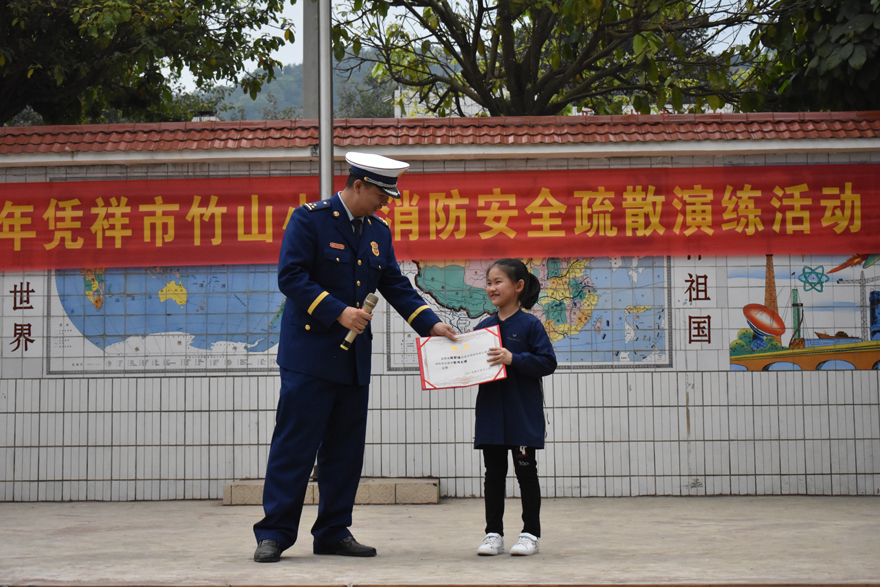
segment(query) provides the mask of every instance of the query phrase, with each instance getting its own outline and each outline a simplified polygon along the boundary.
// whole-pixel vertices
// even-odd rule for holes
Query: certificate
[[[455,342],[443,336],[426,337],[417,339],[419,365],[423,390],[465,387],[506,378],[506,370],[504,365],[490,365],[488,361],[488,352],[490,348],[502,346],[499,326],[493,326],[457,336]]]

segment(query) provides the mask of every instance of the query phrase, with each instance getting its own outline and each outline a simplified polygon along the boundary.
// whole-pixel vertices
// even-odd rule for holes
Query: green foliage
[[[338,102],[333,115],[338,118],[390,118],[394,116],[394,105],[393,101],[395,85],[387,78],[381,81],[376,79],[373,75],[366,75],[361,83],[347,83],[334,93],[338,95]]]
[[[303,64],[286,65],[273,81],[265,86],[260,95],[254,100],[239,92],[231,92],[227,87],[222,99],[215,108],[221,120],[255,120],[294,119],[302,116],[303,92]],[[393,117],[393,103],[389,101],[381,111],[365,108],[369,103],[384,100],[393,94],[393,90],[384,84],[376,85],[376,80],[371,80],[366,68],[357,68],[346,74],[336,70],[333,77],[334,113],[335,118],[356,117]],[[374,91],[382,94],[371,98],[365,95],[358,98],[364,92],[372,96]]]
[[[0,124],[9,120],[28,106],[50,124],[104,121],[113,116],[146,121],[187,120],[193,111],[213,106],[207,93],[184,95],[177,84],[180,74],[188,68],[200,89],[206,89],[221,81],[230,82],[253,98],[281,65],[270,55],[293,37],[290,23],[280,15],[286,0],[5,0],[0,11]],[[257,63],[257,74],[240,75],[248,62]],[[274,27],[276,34],[253,34],[256,30]]]
[[[760,69],[760,88],[768,95],[767,108],[790,111],[815,110],[865,110],[880,109],[880,0],[783,0],[777,6],[778,12],[772,21],[756,29],[752,35],[753,41],[769,50],[770,56]]]
[[[742,341],[740,340],[734,340],[730,345],[730,352],[731,356],[740,356],[753,353],[751,347]]]
[[[775,338],[771,337],[765,337],[764,339],[766,346],[766,352],[775,352],[780,351],[785,349]]]
[[[600,114],[620,113],[628,105],[643,113],[661,110],[692,111],[738,103],[749,92],[748,106],[756,105],[753,83],[746,67],[757,58],[757,46],[734,46],[730,41],[740,29],[765,16],[773,0],[555,0],[394,0],[379,2],[344,0],[338,4],[334,33],[334,49],[340,55],[358,39],[361,61],[376,64],[375,75],[411,89],[418,101],[434,113],[464,115],[463,100],[470,99],[492,116],[551,115],[588,109]]]

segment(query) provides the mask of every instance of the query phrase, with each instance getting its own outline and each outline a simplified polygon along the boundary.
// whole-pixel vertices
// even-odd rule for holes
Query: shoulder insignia
[[[329,200],[325,200],[318,202],[310,202],[303,205],[311,212],[318,210],[329,209],[330,204]]]
[[[388,222],[383,218],[379,216],[375,215],[374,215],[371,217],[377,219],[380,223],[387,227],[389,227]]]

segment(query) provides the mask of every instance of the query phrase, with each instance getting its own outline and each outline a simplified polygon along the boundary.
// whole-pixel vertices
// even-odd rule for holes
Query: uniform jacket
[[[427,336],[432,326],[440,320],[413,288],[408,279],[401,274],[393,249],[391,232],[386,223],[375,215],[365,221],[359,243],[337,192],[331,199],[298,207],[292,214],[285,232],[280,252],[278,282],[280,290],[287,298],[283,312],[277,363],[286,369],[340,383],[366,385],[370,378],[372,333],[369,325],[347,352],[339,347],[348,331],[336,320],[347,306],[361,307],[368,293],[378,291],[420,335]]]
[[[512,364],[506,368],[508,378],[480,385],[476,404],[475,449],[487,445],[520,446],[543,448],[545,432],[541,378],[553,373],[557,365],[555,353],[543,325],[536,317],[520,310],[505,320],[499,320],[497,313],[478,323],[477,329],[499,325],[503,347],[512,352]]]

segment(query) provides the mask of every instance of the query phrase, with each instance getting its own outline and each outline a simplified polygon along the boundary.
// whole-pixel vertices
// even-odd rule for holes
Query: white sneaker
[[[488,533],[485,537],[482,543],[477,550],[477,554],[483,556],[488,556],[497,555],[504,551],[504,537],[497,533]]]
[[[523,556],[533,555],[539,551],[539,538],[529,533],[521,533],[516,544],[510,549],[510,555]]]

